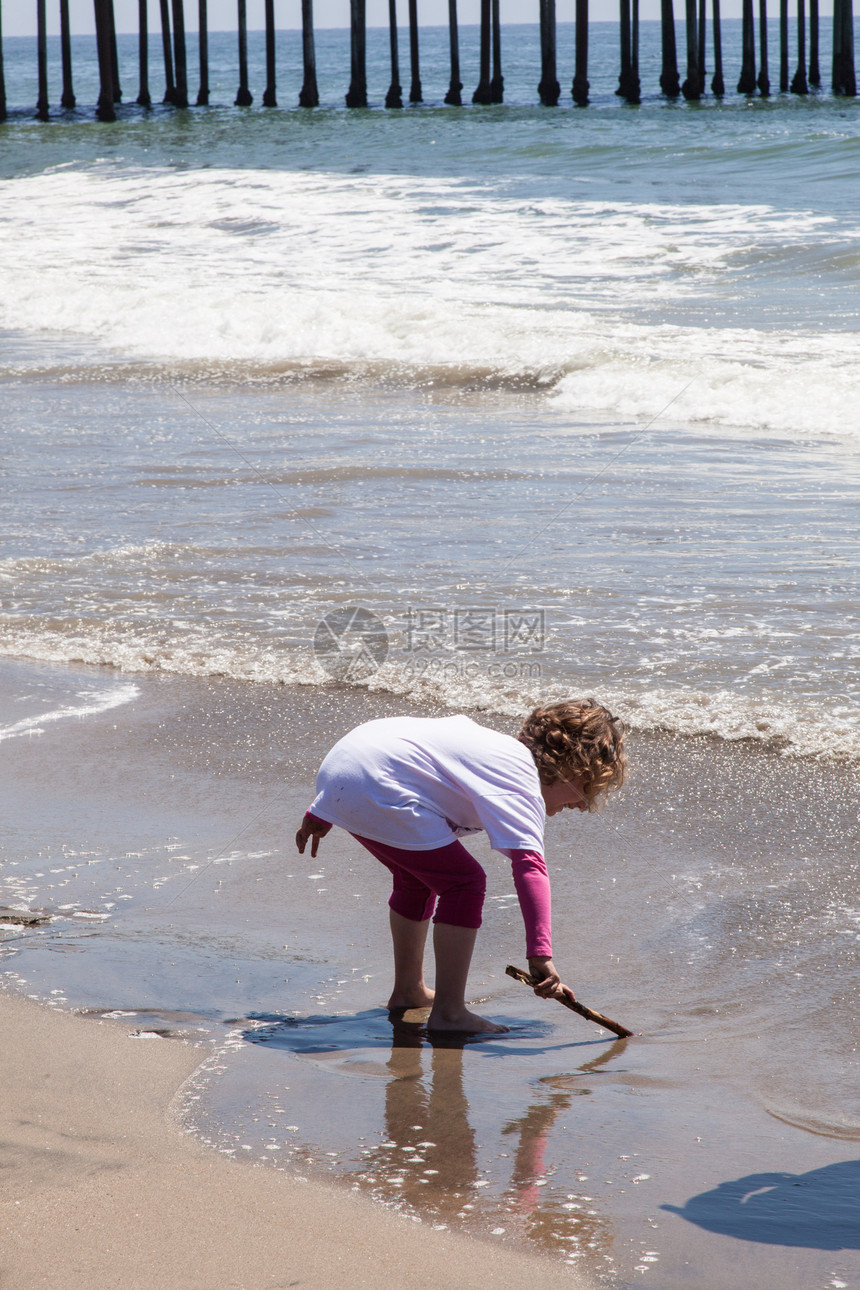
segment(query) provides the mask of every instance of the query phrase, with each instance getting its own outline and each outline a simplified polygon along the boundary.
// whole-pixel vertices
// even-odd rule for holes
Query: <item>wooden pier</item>
[[[685,58],[683,81],[678,62],[674,0],[661,0],[661,70],[658,87],[664,97],[697,100],[707,93],[705,63],[708,16],[708,0],[684,0]],[[789,48],[789,0],[779,0],[779,92],[803,95],[822,86],[819,57],[819,0],[794,0],[796,46]],[[189,107],[188,60],[184,5],[194,0],[158,0],[165,86],[162,101],[182,110]],[[743,0],[738,94],[769,96],[772,90],[768,58],[767,0]],[[122,102],[113,0],[93,0],[100,90],[94,115],[103,122],[116,121],[116,105]],[[503,101],[499,0],[481,0],[478,81],[470,100],[475,104],[497,104]],[[640,103],[639,48],[639,0],[619,0],[619,71],[617,95],[630,104]],[[836,96],[856,96],[852,0],[834,0],[833,33],[830,90]],[[556,40],[557,0],[537,0],[540,31],[539,103],[555,107],[563,94],[558,75]],[[349,108],[367,108],[366,43],[366,0],[350,0],[350,78],[345,100]],[[589,0],[571,0],[575,10],[575,66],[570,92],[575,105],[583,107],[589,103],[588,58]],[[301,0],[303,79],[298,105],[309,109],[319,105],[315,55],[313,0]],[[37,118],[48,121],[50,115],[47,46],[47,0],[35,0],[37,27]],[[60,106],[64,111],[75,108],[68,0],[54,0],[59,6],[62,83]],[[247,35],[247,0],[237,0],[237,107],[253,104],[248,68]],[[265,107],[277,107],[275,0],[265,0],[266,85],[261,98]],[[457,0],[448,0],[450,59],[450,81],[443,103],[458,106],[463,103],[459,48]],[[151,107],[147,0],[138,0],[139,63],[138,106]],[[387,109],[402,109],[396,0],[388,0],[391,80],[384,104]],[[422,103],[419,51],[418,0],[407,0],[410,62],[409,103]],[[710,94],[725,96],[720,0],[711,0],[710,18],[713,65]],[[197,0],[199,82],[196,106],[209,104],[207,0]],[[3,61],[2,4],[0,0],[0,122],[8,116]]]

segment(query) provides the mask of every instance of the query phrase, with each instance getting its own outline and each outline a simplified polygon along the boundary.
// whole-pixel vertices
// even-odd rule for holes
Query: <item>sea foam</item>
[[[541,196],[527,202],[492,188],[453,179],[232,170],[152,172],[99,166],[8,180],[0,197],[0,227],[14,224],[15,236],[0,243],[0,327],[81,338],[99,351],[156,360],[236,364],[374,366],[385,372],[454,379],[482,374],[541,386],[565,411],[650,419],[670,405],[675,418],[798,436],[860,442],[860,385],[852,333],[747,325],[755,307],[748,301],[731,326],[703,325],[701,299],[734,284],[740,292],[758,271],[791,276],[791,247],[814,253],[825,280],[832,221],[807,212],[778,212],[766,206],[588,202]]]
[[[69,702],[51,710],[30,715],[0,728],[0,741],[16,737],[42,735],[45,727],[59,721],[74,717],[81,718],[102,713],[133,701],[139,694],[139,687],[131,683],[126,683],[103,688],[86,688],[77,692],[75,697],[81,702]],[[37,652],[29,657],[42,657]]]
[[[694,736],[707,735],[730,741],[751,740],[783,755],[852,762],[860,761],[860,724],[855,706],[836,702],[825,712],[817,702],[785,701],[726,688],[707,692],[685,685],[660,686],[643,680],[599,686],[599,697],[636,729]],[[84,664],[132,674],[167,674],[199,678],[218,677],[256,684],[331,687],[332,678],[306,646],[282,647],[208,642],[198,633],[170,634],[125,629],[120,632],[101,627],[39,628],[32,623],[0,628],[0,655],[24,657],[49,663]],[[364,678],[342,683],[459,710],[476,709],[517,718],[542,701],[558,699],[558,679],[550,686],[540,674],[511,676],[477,662],[468,668],[453,666],[418,675],[409,663],[395,658]],[[104,710],[132,700],[138,692],[133,683],[94,693],[80,708],[70,705],[0,731],[0,738],[40,730],[45,722]]]

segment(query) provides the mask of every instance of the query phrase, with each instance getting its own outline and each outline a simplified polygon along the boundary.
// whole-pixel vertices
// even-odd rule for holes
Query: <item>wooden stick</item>
[[[569,987],[563,986],[564,994],[559,1000],[565,1006],[587,1019],[611,1031],[621,1038],[630,1037],[635,1033],[577,1001]],[[518,967],[509,964],[506,968],[507,975],[531,987],[540,983],[528,973]]]

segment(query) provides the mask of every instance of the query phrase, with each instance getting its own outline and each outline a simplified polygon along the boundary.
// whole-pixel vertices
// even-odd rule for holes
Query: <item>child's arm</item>
[[[511,861],[513,878],[526,929],[526,949],[531,975],[540,983],[533,988],[540,997],[557,997],[563,987],[558,973],[552,960],[551,935],[551,908],[550,885],[544,858],[539,852],[519,849],[505,851]]]
[[[320,841],[330,830],[333,825],[313,815],[309,811],[306,812],[295,838],[297,847],[300,854],[304,854],[305,847],[309,839],[311,840],[311,857],[316,858]]]
[[[563,985],[551,958],[539,956],[532,956],[528,958],[530,975],[540,983],[533,987],[535,994],[543,998],[556,997],[561,997],[564,992],[569,993],[571,998],[575,998],[569,988]]]

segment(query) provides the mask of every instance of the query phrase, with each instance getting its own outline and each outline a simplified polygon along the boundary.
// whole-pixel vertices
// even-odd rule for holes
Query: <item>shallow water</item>
[[[0,902],[50,914],[44,927],[0,929],[4,985],[156,1033],[197,1038],[216,1046],[184,1094],[186,1122],[221,1151],[292,1171],[330,1174],[423,1221],[564,1256],[617,1285],[633,1284],[650,1268],[668,1285],[724,1286],[740,1247],[762,1286],[856,1283],[858,1218],[852,1166],[860,1131],[856,1088],[857,784],[851,772],[714,741],[643,735],[633,741],[635,771],[630,784],[600,816],[551,822],[547,841],[553,879],[557,958],[582,999],[637,1031],[623,1042],[534,997],[503,974],[506,961],[522,962],[522,929],[506,866],[478,843],[491,883],[470,985],[480,1010],[511,1027],[509,1035],[458,1045],[429,1040],[417,1015],[392,1023],[381,1004],[389,987],[384,874],[347,836],[332,833],[315,861],[296,856],[291,839],[322,751],[339,731],[366,717],[404,709],[406,701],[339,686],[317,689],[158,677],[140,679],[138,696],[121,707],[53,723],[42,735],[20,736],[2,795],[9,832]],[[55,667],[6,663],[6,687],[58,685]],[[795,1177],[828,1219],[797,1225],[791,1189]],[[68,669],[68,691],[92,685],[92,670]],[[107,693],[122,682],[94,673]]]
[[[272,388],[232,383],[192,389],[141,368],[94,380],[79,366],[73,382],[43,372],[6,381],[8,479],[22,505],[8,512],[0,642],[5,653],[112,665],[132,674],[157,671],[319,684],[328,676],[309,648],[322,617],[357,603],[381,619],[388,653],[371,686],[452,704],[517,714],[544,694],[593,688],[642,727],[749,737],[800,753],[854,757],[860,747],[856,670],[856,456],[843,445],[728,434],[722,428],[571,417],[533,393],[483,389],[448,391],[391,382],[273,379]]]

